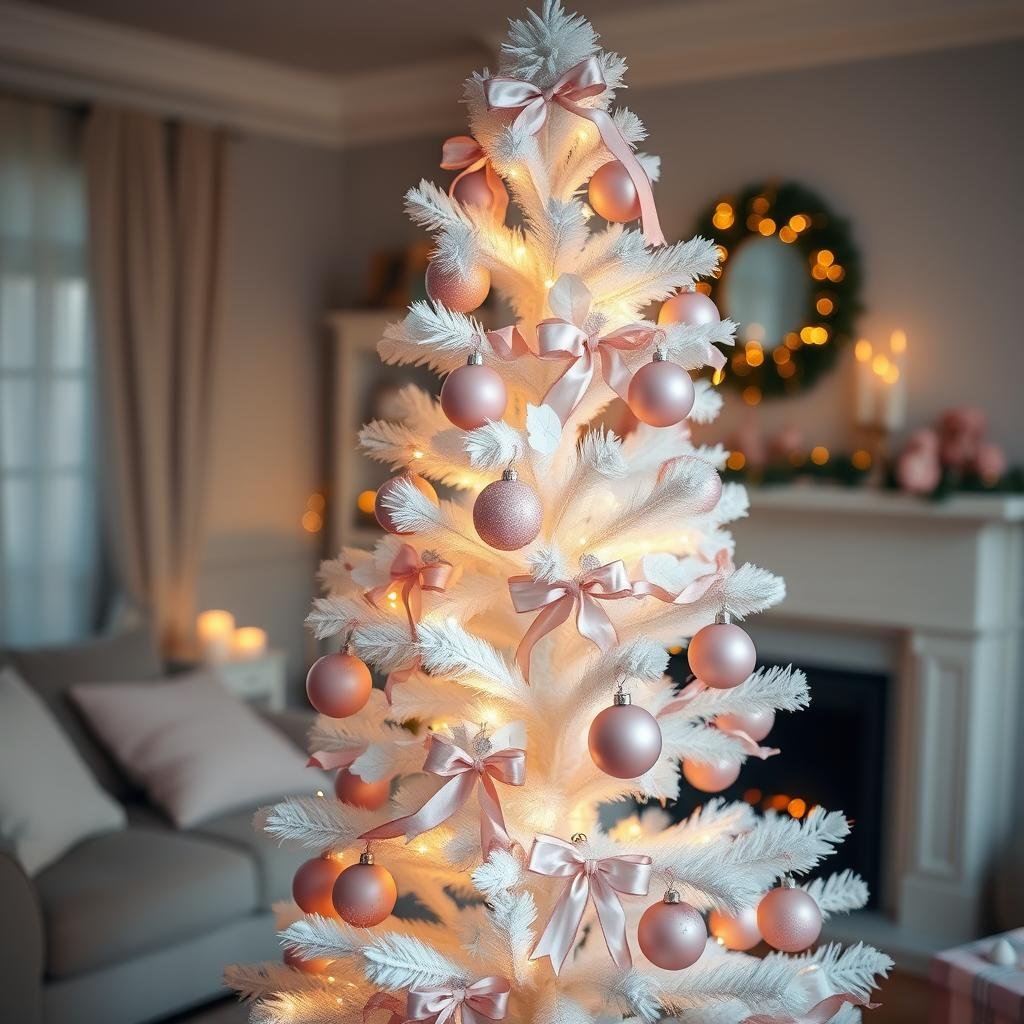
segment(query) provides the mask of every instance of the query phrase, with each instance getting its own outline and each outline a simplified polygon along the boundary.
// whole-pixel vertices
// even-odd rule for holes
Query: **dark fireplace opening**
[[[848,868],[863,876],[870,889],[869,908],[880,904],[883,807],[883,784],[886,768],[886,715],[888,679],[887,675],[800,665],[807,675],[811,696],[811,706],[797,713],[779,712],[764,745],[781,748],[781,753],[764,761],[748,758],[737,781],[720,795],[731,800],[744,800],[760,810],[771,809],[800,818],[815,806],[844,811],[853,828],[848,838],[813,873],[826,875]],[[695,790],[683,779],[674,813],[679,820],[712,796]],[[688,676],[685,655],[673,657],[670,672],[682,683]]]

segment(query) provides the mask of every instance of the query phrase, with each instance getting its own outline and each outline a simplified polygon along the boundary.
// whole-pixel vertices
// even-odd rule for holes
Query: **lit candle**
[[[905,426],[906,417],[907,373],[907,337],[903,330],[895,330],[890,337],[890,366],[885,379],[886,391],[886,401],[885,416],[886,426],[892,431],[900,430]]]
[[[876,378],[872,368],[873,349],[871,343],[866,339],[861,339],[856,342],[854,350],[855,360],[855,417],[857,426],[870,426],[874,424],[876,416]]]
[[[231,639],[231,651],[234,658],[244,660],[260,658],[267,652],[267,636],[266,631],[258,627],[243,627],[235,630]]]
[[[202,612],[197,618],[196,633],[202,660],[208,663],[215,663],[227,660],[231,656],[232,638],[235,628],[235,617],[228,611],[216,609]]]

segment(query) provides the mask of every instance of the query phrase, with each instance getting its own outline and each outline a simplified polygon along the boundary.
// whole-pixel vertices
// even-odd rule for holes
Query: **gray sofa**
[[[94,682],[136,681],[159,678],[164,671],[148,631],[142,630],[72,648],[0,653],[0,664],[11,663],[50,708],[104,788],[127,807],[128,827],[83,841],[33,879],[0,847],[0,1022],[15,1024],[138,1024],[159,1019],[224,994],[221,974],[226,963],[279,959],[271,903],[289,896],[292,874],[304,857],[281,849],[251,828],[253,807],[245,807],[190,830],[176,830],[121,773],[88,732],[65,695],[72,684]],[[294,712],[267,716],[301,747],[310,716]]]

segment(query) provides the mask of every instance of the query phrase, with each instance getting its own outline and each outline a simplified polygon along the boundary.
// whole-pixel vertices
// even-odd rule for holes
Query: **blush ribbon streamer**
[[[728,549],[723,548],[716,555],[714,570],[698,577],[679,591],[674,593],[670,590],[645,580],[636,581],[633,585],[634,595],[638,597],[652,596],[666,603],[681,604],[689,604],[705,596],[714,585],[723,581],[734,571],[735,567]]]
[[[757,1014],[744,1018],[739,1024],[825,1024],[833,1018],[845,1004],[872,1009],[877,1008],[880,1004],[870,1002],[865,998],[853,993],[838,993],[825,998],[798,1016],[785,1015]]]
[[[592,897],[610,955],[619,969],[626,969],[633,965],[626,934],[625,914],[618,894],[647,895],[651,879],[651,858],[644,855],[626,855],[597,859],[582,858],[575,846],[555,837],[545,835],[535,838],[527,867],[534,873],[568,880],[531,955],[531,960],[548,956],[557,976],[575,941],[588,901]]]
[[[327,771],[350,767],[352,763],[366,751],[366,744],[340,751],[334,751],[320,750],[312,752],[307,762],[307,767],[315,767]]]
[[[479,783],[481,852],[485,858],[494,845],[506,848],[511,846],[494,780],[508,785],[521,786],[525,784],[526,756],[523,749],[509,747],[499,748],[481,759],[435,734],[431,736],[423,771],[448,780],[423,805],[418,811],[378,826],[362,834],[359,838],[364,840],[397,838],[404,835],[407,841],[438,826],[451,817],[467,802]]]
[[[481,979],[465,988],[448,987],[433,989],[409,989],[406,1011],[407,1019],[405,1024],[421,1021],[428,1021],[432,1024],[441,1024],[461,1018],[461,1024],[481,1024],[485,1021],[505,1020],[511,986],[505,977],[490,976]]]
[[[525,339],[519,330],[518,326],[513,325],[496,330],[484,332],[483,337],[487,340],[495,354],[506,361],[514,360],[526,355],[531,354],[531,350]]]
[[[595,124],[606,147],[625,167],[636,190],[640,207],[644,237],[649,245],[665,245],[665,239],[659,222],[650,179],[634,152],[617,127],[612,116],[605,109],[582,106],[579,101],[600,95],[607,89],[599,57],[592,55],[567,70],[550,88],[542,90],[532,83],[507,76],[496,76],[484,81],[484,94],[489,109],[518,110],[513,126],[535,136],[547,121],[549,105],[553,103],[570,112]]]
[[[376,607],[380,600],[400,584],[403,603],[409,623],[412,638],[416,639],[416,623],[422,614],[422,591],[444,592],[451,578],[454,567],[444,559],[422,564],[418,552],[409,544],[402,544],[389,569],[390,581],[373,588],[363,596]]]
[[[575,605],[577,609],[576,624],[580,633],[606,653],[617,643],[618,638],[613,624],[598,602],[604,600],[617,600],[632,596],[633,590],[624,563],[618,560],[583,573],[575,579],[550,582],[539,581],[528,575],[512,576],[507,580],[512,602],[518,614],[541,609],[521,641],[516,652],[516,662],[528,683],[532,650],[540,639],[568,619]]]
[[[497,221],[504,221],[509,201],[508,193],[502,180],[493,167],[484,151],[477,141],[472,136],[454,136],[445,140],[442,149],[442,159],[440,165],[442,169],[461,171],[449,185],[448,196],[453,196],[456,185],[463,177],[480,170],[484,171],[486,184],[491,196],[490,210]]]
[[[391,1013],[387,1024],[405,1024],[405,1008],[397,997],[389,993],[379,992],[369,998],[363,1009],[362,1016],[364,1024],[369,1024],[370,1018],[376,1011],[380,1010]]]

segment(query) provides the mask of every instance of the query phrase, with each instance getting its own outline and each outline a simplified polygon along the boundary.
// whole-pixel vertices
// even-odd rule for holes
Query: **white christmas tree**
[[[675,800],[681,774],[706,793],[728,788],[746,757],[778,753],[762,746],[776,710],[797,711],[809,701],[804,674],[789,667],[754,670],[754,648],[736,622],[783,599],[783,580],[750,564],[735,568],[728,524],[748,513],[744,488],[719,481],[725,450],[692,444],[686,421],[711,422],[722,400],[706,379],[691,383],[690,371],[719,367],[736,329],[693,284],[717,271],[717,246],[704,238],[664,245],[650,188],[659,161],[632,150],[645,136],[638,117],[611,104],[627,67],[620,56],[600,51],[590,23],[547,0],[541,12],[511,24],[498,75],[475,74],[464,85],[471,135],[447,140],[443,166],[462,171],[447,192],[425,181],[406,195],[408,214],[435,236],[426,301],[415,303],[379,344],[385,362],[426,364],[446,377],[440,403],[413,386],[401,391],[398,422],[372,422],[360,434],[365,453],[399,472],[377,493],[377,517],[388,532],[371,552],[347,550],[321,568],[325,591],[308,619],[317,637],[340,637],[345,649],[313,667],[307,689],[321,714],[310,735],[314,762],[337,771],[336,797],[292,798],[260,813],[258,824],[279,840],[314,853],[295,878],[296,905],[279,908],[287,964],[229,968],[228,981],[252,1002],[252,1020],[266,1022],[450,1021],[579,1024],[633,1020],[737,1021],[855,1020],[890,959],[867,946],[809,948],[825,918],[863,906],[867,887],[851,872],[809,881],[803,878],[850,830],[842,813],[815,808],[799,819],[713,798],[678,824],[656,806],[603,829],[602,804]],[[624,438],[590,424],[618,394],[626,398],[641,424]],[[515,324],[489,329],[471,315],[493,287],[513,311]],[[696,678],[679,693],[666,673],[669,647],[686,645]],[[398,891],[415,895],[431,920],[391,915]],[[364,662],[388,674],[388,691],[372,690]],[[438,501],[428,479],[462,492],[455,501]],[[760,958],[746,953],[763,938],[778,950]],[[506,224],[509,194],[522,215],[518,227]],[[650,304],[665,300],[656,323],[642,318]]]

